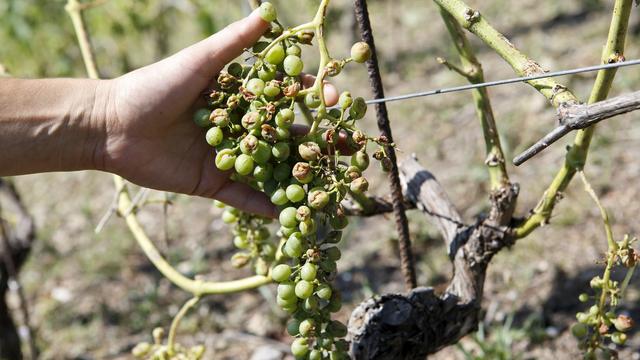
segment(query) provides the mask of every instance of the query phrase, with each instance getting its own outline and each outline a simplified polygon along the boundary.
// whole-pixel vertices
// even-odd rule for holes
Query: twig
[[[399,249],[401,260],[401,265],[406,287],[409,289],[415,288],[417,285],[414,261],[411,246],[408,222],[405,211],[396,155],[395,150],[392,146],[387,146],[385,150],[392,164],[391,172],[389,172],[391,195],[392,195],[394,212],[399,239]],[[370,81],[373,92],[374,98],[384,98],[384,93],[382,81],[379,69],[373,33],[369,18],[368,10],[366,0],[355,0],[355,11],[356,17],[361,33],[363,39],[371,48],[371,57],[367,62],[367,67]],[[376,105],[376,113],[378,121],[378,127],[382,135],[386,136],[390,143],[393,143],[393,139],[386,104],[380,103]]]
[[[525,221],[515,229],[515,235],[519,238],[525,237],[538,227],[548,222],[558,199],[558,194],[564,191],[577,171],[583,168],[587,158],[591,140],[595,127],[590,127],[583,130],[579,130],[565,158],[564,163],[551,183],[547,188],[538,204]],[[632,0],[616,0],[615,3],[606,46],[602,55],[602,63],[609,63],[624,61],[624,47],[629,21],[630,14],[633,4]],[[589,99],[589,105],[607,99],[617,68],[599,71]]]
[[[590,105],[574,105],[560,111],[560,125],[519,155],[513,159],[514,165],[519,166],[542,151],[555,142],[573,130],[582,129],[586,128],[599,122],[619,115],[640,109],[640,91],[615,97],[611,99],[594,103]]]
[[[36,343],[34,330],[31,322],[28,303],[22,286],[19,279],[17,264],[14,262],[13,257],[14,252],[10,242],[9,235],[6,229],[4,220],[0,217],[0,235],[4,249],[2,252],[4,264],[7,271],[8,277],[7,281],[13,281],[15,286],[11,287],[16,293],[18,297],[20,310],[23,318],[23,323],[27,331],[27,336],[29,347],[30,355],[33,360],[39,358],[39,351]],[[22,203],[19,195],[13,185],[0,179],[0,189],[6,189],[8,194],[19,207],[26,217],[26,209],[22,208]],[[29,231],[28,237],[33,236],[34,231],[32,222],[28,223]],[[0,203],[0,215],[2,212],[2,207]],[[5,294],[0,294],[1,297]]]
[[[115,215],[118,210],[118,201],[120,193],[125,189],[126,184],[127,183],[123,182],[122,187],[115,189],[112,200],[110,204],[108,209],[102,217],[94,230],[96,234],[100,233],[104,227],[106,225],[113,215]]]
[[[200,297],[196,296],[187,301],[181,308],[176,315],[173,320],[169,331],[167,343],[167,349],[170,356],[174,355],[175,340],[177,333],[177,329],[181,321],[188,311],[194,307],[199,301]]]

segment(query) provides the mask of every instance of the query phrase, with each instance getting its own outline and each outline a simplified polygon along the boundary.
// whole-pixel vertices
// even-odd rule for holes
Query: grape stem
[[[175,351],[175,339],[178,327],[181,321],[188,311],[192,308],[199,302],[200,298],[199,296],[195,296],[186,302],[179,311],[174,318],[170,327],[167,343],[167,351],[170,356],[173,356]]]

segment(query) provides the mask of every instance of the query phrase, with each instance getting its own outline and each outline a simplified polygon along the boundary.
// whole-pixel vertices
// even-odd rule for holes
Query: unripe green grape
[[[297,358],[303,358],[308,354],[309,350],[308,346],[308,342],[306,338],[298,338],[293,341],[293,342],[291,346],[291,351],[293,355]]]
[[[305,192],[301,185],[295,184],[290,184],[286,189],[286,195],[290,202],[296,203],[299,202],[303,200],[305,196]]]
[[[571,328],[571,332],[576,338],[580,339],[585,337],[588,333],[588,326],[582,323],[575,323]]]
[[[246,89],[254,95],[258,97],[262,95],[264,90],[265,84],[265,83],[262,79],[256,78],[252,78],[254,79],[250,79],[247,83]]]
[[[265,165],[271,157],[272,149],[270,145],[266,142],[260,139],[257,146],[251,154],[252,157],[256,163]]]
[[[277,287],[277,293],[278,297],[287,300],[293,299],[293,300],[297,301],[297,298],[295,294],[295,285],[291,282],[282,282],[284,283],[280,283]]]
[[[291,168],[287,163],[278,163],[274,169],[273,178],[278,181],[283,181],[288,179],[291,174],[292,169]]]
[[[585,303],[583,302],[587,302],[589,299],[589,295],[585,293],[581,293],[579,296],[579,301]]]
[[[331,198],[327,192],[320,188],[321,189],[312,189],[309,193],[307,199],[309,206],[314,209],[319,210],[323,209],[328,203]]]
[[[298,147],[298,152],[302,159],[309,161],[314,161],[318,159],[321,155],[321,151],[320,147],[317,143],[310,141],[301,143]]]
[[[148,354],[152,349],[152,348],[151,344],[144,342],[137,344],[131,351],[131,352],[134,357],[141,358]]]
[[[291,136],[289,129],[285,127],[277,127],[276,130],[276,137],[278,141],[283,141],[289,139]]]
[[[299,229],[302,234],[306,236],[312,235],[316,230],[316,224],[314,220],[313,219],[309,219],[307,220],[299,223]]]
[[[371,50],[368,44],[364,42],[357,42],[352,46],[351,51],[351,57],[355,62],[362,63],[366,62],[371,56]]]
[[[256,99],[252,101],[251,102],[249,108],[250,111],[255,112],[260,112],[260,110],[266,105],[260,100]],[[266,87],[266,83],[265,81],[265,85]]]
[[[365,116],[367,109],[367,105],[365,101],[362,97],[358,97],[354,99],[350,109],[349,110],[349,114],[353,119],[357,120],[361,119]]]
[[[358,194],[362,193],[367,191],[369,186],[368,181],[363,177],[361,177],[354,180],[350,183],[350,190],[355,193]]]
[[[276,121],[276,125],[279,127],[289,128],[293,123],[295,119],[295,114],[291,109],[287,108],[280,110],[276,115],[275,119]]]
[[[281,189],[278,189],[271,195],[270,199],[273,204],[281,206],[287,204],[288,202],[288,198],[287,198],[285,190]]]
[[[283,67],[287,75],[292,76],[298,76],[302,72],[304,65],[303,61],[298,56],[294,55],[288,55],[284,60]]]
[[[257,181],[264,182],[268,180],[272,177],[273,173],[273,167],[272,165],[267,163],[267,164],[255,166],[253,173],[253,176]]]
[[[592,305],[589,310],[589,314],[593,315],[594,316],[598,315],[599,311],[600,311],[598,306],[596,305]]]
[[[288,238],[290,235],[298,231],[299,230],[295,227],[292,228],[288,227],[281,226],[280,229],[281,232],[283,236]]]
[[[286,50],[287,55],[294,55],[299,57],[301,54],[301,49],[299,46],[295,45],[290,45]]]
[[[362,171],[356,166],[349,166],[344,173],[344,178],[345,182],[349,183],[357,178],[361,177],[362,175]]]
[[[296,212],[296,219],[300,222],[305,222],[310,220],[311,219],[311,215],[312,213],[310,208],[304,205],[303,205],[299,207],[298,208]]]
[[[298,335],[299,333],[299,328],[301,321],[297,319],[293,318],[287,325],[287,331],[289,335],[294,336]]]
[[[247,112],[242,118],[241,121],[242,127],[243,127],[248,130],[259,129],[259,128],[262,123],[262,118],[260,114],[256,111],[249,111],[251,112]]]
[[[245,176],[249,174],[253,171],[254,166],[254,162],[251,156],[244,154],[240,154],[237,158],[235,162],[235,169],[238,174]]]
[[[630,316],[622,314],[616,317],[615,317],[615,313],[614,316],[615,318],[612,321],[613,324],[618,331],[625,332],[629,330],[634,326],[634,322],[632,318]]]
[[[239,236],[235,236],[233,240],[234,246],[235,246],[240,249],[246,249],[248,248],[250,244],[246,236],[242,235],[237,235]]]
[[[316,92],[311,92],[306,95],[304,100],[305,104],[306,105],[310,108],[314,109],[319,107],[321,103],[321,99],[320,98]]]
[[[331,287],[327,284],[320,284],[317,289],[316,291],[316,295],[321,299],[328,301],[330,300],[332,295],[332,291]]]
[[[213,111],[210,116],[210,121],[214,124],[219,127],[225,127],[229,124],[230,120],[230,118],[229,114],[226,109],[222,109],[218,108]]]
[[[260,276],[264,276],[268,275],[269,267],[266,261],[262,257],[258,257],[255,261],[254,266],[254,270],[255,274]]]
[[[293,227],[297,226],[296,213],[296,208],[292,207],[287,207],[281,211],[279,217],[279,221],[282,226],[289,227]],[[287,193],[283,194],[286,200],[286,194]]]
[[[234,151],[230,149],[221,150],[216,156],[215,163],[217,168],[224,171],[229,170],[233,168],[236,160],[236,156]]]
[[[278,43],[278,44],[274,45],[267,53],[265,56],[265,60],[271,64],[276,65],[278,65],[282,63],[285,57],[285,50],[282,45]]]
[[[280,92],[280,88],[269,83],[269,84],[266,85],[264,91],[265,96],[269,97],[270,98],[275,98]]]
[[[345,91],[340,94],[338,103],[343,110],[344,110],[350,107],[353,103],[353,99],[351,93],[347,91]]]
[[[288,265],[284,264],[279,264],[274,267],[272,271],[272,277],[274,281],[279,282],[287,281],[289,278],[291,274],[291,269]]]
[[[318,308],[318,301],[316,297],[312,296],[304,300],[303,305],[304,310],[308,312],[308,313],[312,313],[316,311]]]
[[[341,252],[338,247],[333,246],[333,247],[326,248],[325,251],[324,249],[326,255],[329,260],[336,261],[340,259],[341,257]]]
[[[242,153],[245,154],[249,155],[257,148],[258,144],[258,138],[253,135],[249,134],[243,138],[240,142],[240,143],[239,147]]]
[[[205,108],[200,108],[202,109],[199,109],[194,113],[193,120],[195,124],[201,127],[207,127],[211,126],[211,122],[209,118],[211,114],[211,111]]]
[[[298,305],[297,303],[293,303],[293,304],[281,307],[284,311],[291,315],[295,314],[298,309]]]
[[[277,12],[274,6],[269,2],[263,2],[260,6],[258,10],[259,15],[264,21],[268,22],[272,22],[276,20],[277,18]]]
[[[310,183],[314,177],[312,170],[309,164],[303,162],[299,162],[294,165],[291,173],[293,177],[301,183],[304,184]]]
[[[591,317],[587,314],[583,312],[578,312],[576,315],[576,317],[577,321],[581,323],[586,324],[589,322],[590,318]]]
[[[215,207],[220,208],[225,208],[227,205],[222,202],[218,200],[214,200],[213,203]]]
[[[277,142],[272,148],[272,154],[277,161],[282,161],[286,160],[289,156],[290,155],[290,151],[289,144],[284,142]]]
[[[304,250],[303,247],[303,241],[299,237],[295,235],[300,233],[294,233],[289,237],[284,246],[283,251],[286,255],[292,258],[299,258],[302,254]]]
[[[266,66],[261,67],[258,71],[258,77],[266,83],[267,82],[275,79],[277,74],[277,72],[275,68],[267,64],[264,65]],[[265,87],[265,94],[267,94],[266,91],[266,84]]]
[[[316,279],[317,271],[317,265],[313,264],[314,263],[307,262],[301,267],[300,271],[300,275],[303,280],[309,281],[313,281]]]
[[[270,243],[266,243],[262,245],[262,246],[260,254],[264,257],[269,260],[273,260],[275,257],[277,251],[276,246]]]
[[[370,161],[369,157],[367,153],[363,151],[359,151],[352,155],[351,160],[351,165],[356,167],[363,171],[367,169],[370,163]]]
[[[207,143],[212,146],[216,146],[223,142],[224,135],[222,131],[219,127],[212,127],[212,128],[208,130],[205,136]]]
[[[322,359],[322,355],[321,351],[317,350],[318,349],[314,349],[310,351],[308,355],[308,360],[320,360]]]
[[[314,288],[312,283],[308,281],[305,280],[301,280],[296,283],[295,288],[295,293],[298,298],[302,299],[306,299],[312,296]]]
[[[276,298],[276,304],[282,308],[290,307],[294,305],[297,305],[298,298],[297,298],[294,293],[294,297],[292,297],[286,298],[279,295]]]
[[[234,213],[227,209],[223,212],[222,217],[223,222],[228,224],[237,222],[238,220],[238,218]]]
[[[611,336],[611,341],[618,345],[623,345],[625,344],[627,339],[627,335],[624,333],[618,332],[614,332]]]
[[[305,337],[308,337],[313,334],[313,332],[315,329],[315,321],[309,318],[302,321],[299,326],[299,334]]]

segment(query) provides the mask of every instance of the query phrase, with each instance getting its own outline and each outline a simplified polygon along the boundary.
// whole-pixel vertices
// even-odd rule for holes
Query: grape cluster
[[[362,196],[370,184],[362,175],[370,161],[366,146],[369,139],[384,146],[385,138],[370,138],[357,128],[356,122],[364,117],[367,109],[365,101],[359,97],[353,98],[349,92],[342,92],[336,108],[328,108],[323,91],[325,78],[338,75],[346,64],[353,62],[363,63],[370,57],[370,50],[366,43],[355,43],[349,58],[332,60],[324,46],[324,40],[319,37],[320,67],[314,86],[304,89],[301,75],[304,67],[301,55],[303,45],[310,45],[316,36],[322,36],[325,9],[321,9],[314,22],[286,29],[277,21],[276,11],[272,4],[264,2],[259,9],[261,17],[272,24],[262,40],[254,45],[245,64],[232,63],[217,77],[217,88],[207,95],[208,107],[196,111],[194,118],[196,124],[207,129],[205,139],[216,150],[215,165],[219,170],[232,170],[232,179],[244,182],[264,192],[279,209],[279,245],[269,242],[268,220],[227,207],[223,214],[223,221],[234,225],[234,245],[241,250],[232,257],[235,266],[244,266],[252,261],[256,274],[270,275],[277,284],[277,304],[293,316],[286,329],[295,338],[291,346],[292,353],[299,359],[341,359],[347,357],[346,326],[330,317],[341,308],[341,293],[330,284],[336,275],[336,261],[342,257],[338,245],[348,221],[341,203],[347,194]],[[297,116],[293,106],[297,103],[304,110],[312,127],[307,132],[294,125]],[[390,166],[382,149],[374,154],[384,168]]]

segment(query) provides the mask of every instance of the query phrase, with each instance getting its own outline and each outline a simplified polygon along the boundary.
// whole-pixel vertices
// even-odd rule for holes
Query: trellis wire
[[[366,101],[367,104],[373,104],[384,103],[407,100],[417,98],[476,89],[486,87],[490,87],[523,82],[540,79],[564,76],[569,75],[596,71],[600,70],[618,68],[637,65],[640,65],[640,59],[626,61],[592,66],[590,66],[570,69],[529,76],[512,78],[473,84],[437,89],[418,92],[388,97],[372,99]]]

